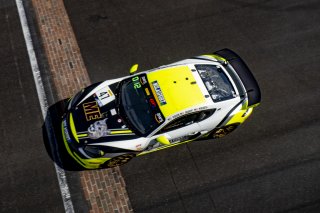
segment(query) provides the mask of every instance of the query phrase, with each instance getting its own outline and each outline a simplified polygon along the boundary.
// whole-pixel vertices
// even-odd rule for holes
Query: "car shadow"
[[[73,171],[81,171],[86,169],[79,165],[68,153],[64,145],[64,144],[61,132],[61,125],[62,117],[65,112],[66,104],[68,99],[64,99],[50,106],[48,109],[45,121],[42,127],[43,137],[44,144],[47,152],[51,159],[60,167],[66,170]]]

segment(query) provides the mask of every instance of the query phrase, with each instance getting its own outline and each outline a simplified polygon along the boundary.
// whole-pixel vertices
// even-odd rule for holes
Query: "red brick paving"
[[[73,31],[66,11],[64,5],[63,0],[31,0],[34,9],[46,56],[47,56],[49,67],[59,100],[67,98],[73,95],[83,87],[90,85],[90,80],[83,61],[78,44]],[[85,198],[91,205],[90,213],[111,212],[124,212],[126,213],[133,212],[127,195],[125,183],[119,167],[110,169],[90,171],[83,171],[79,173]]]

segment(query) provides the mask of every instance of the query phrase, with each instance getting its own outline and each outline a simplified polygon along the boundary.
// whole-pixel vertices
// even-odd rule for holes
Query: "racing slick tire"
[[[231,124],[220,128],[218,128],[214,130],[213,131],[209,136],[209,138],[218,139],[216,138],[221,138],[234,131],[239,125],[240,124]]]
[[[120,155],[113,158],[109,160],[103,164],[102,163],[101,168],[110,168],[120,166],[125,164],[130,161],[130,160],[136,156],[135,154],[123,154],[125,155]]]

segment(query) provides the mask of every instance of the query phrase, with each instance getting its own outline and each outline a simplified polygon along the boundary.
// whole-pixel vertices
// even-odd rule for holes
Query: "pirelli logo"
[[[83,104],[84,113],[87,121],[99,119],[103,116],[101,115],[99,107],[96,101],[92,101],[94,102],[88,102]]]

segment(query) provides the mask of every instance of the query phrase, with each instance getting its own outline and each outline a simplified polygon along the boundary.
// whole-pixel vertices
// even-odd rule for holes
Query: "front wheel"
[[[130,161],[130,160],[136,156],[135,154],[123,154],[125,155],[120,155],[113,158],[101,165],[101,168],[110,168],[123,165]]]
[[[221,138],[225,136],[235,130],[239,125],[240,124],[231,124],[220,128],[214,129],[212,133],[210,134],[211,138],[215,139],[217,138]]]

